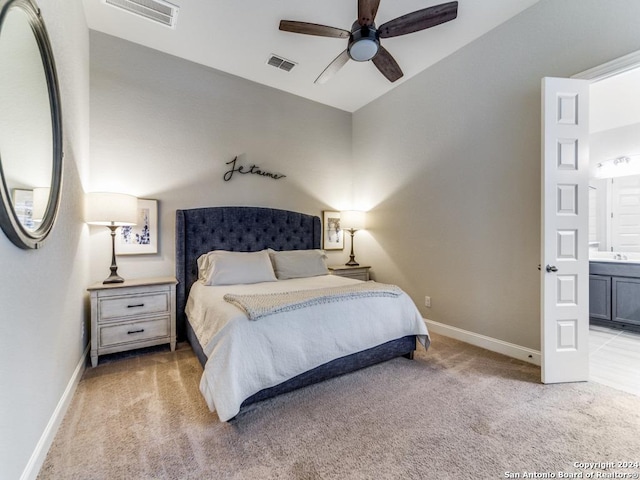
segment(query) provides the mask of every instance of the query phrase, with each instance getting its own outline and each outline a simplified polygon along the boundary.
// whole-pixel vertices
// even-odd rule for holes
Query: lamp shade
[[[366,214],[362,211],[342,211],[340,221],[342,229],[350,229],[357,230],[365,228],[365,220]]]
[[[89,193],[85,195],[85,221],[90,224],[107,226],[112,225],[121,226],[137,224],[137,198],[131,195],[116,193],[96,193]]]

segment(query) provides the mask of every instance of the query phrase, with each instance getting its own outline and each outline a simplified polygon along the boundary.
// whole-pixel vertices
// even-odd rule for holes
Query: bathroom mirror
[[[52,229],[57,213],[60,196],[62,178],[62,133],[59,91],[52,50],[39,7],[31,0],[0,0],[0,193],[1,197],[0,214],[0,226],[11,241],[20,248],[39,248]]]
[[[610,256],[621,260],[638,259],[640,252],[640,174],[619,176],[614,178],[592,178],[589,183],[589,241],[592,257],[606,258]],[[614,254],[611,256],[593,255],[593,252],[607,252]]]
[[[640,261],[640,68],[634,68],[590,84],[589,113],[590,134],[589,139],[590,173],[589,192],[589,236],[590,258],[596,260],[617,260]]]

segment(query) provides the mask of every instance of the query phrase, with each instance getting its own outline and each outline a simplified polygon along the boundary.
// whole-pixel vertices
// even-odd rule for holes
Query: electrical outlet
[[[425,307],[431,307],[431,298],[429,296],[425,296]]]

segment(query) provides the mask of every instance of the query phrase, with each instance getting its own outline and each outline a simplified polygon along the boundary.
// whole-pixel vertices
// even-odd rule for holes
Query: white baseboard
[[[456,339],[485,349],[540,366],[541,364],[541,352],[500,340],[482,335],[438,322],[425,319],[428,329],[432,332]]]
[[[65,415],[78,384],[85,370],[87,356],[90,348],[90,343],[86,348],[73,373],[71,378],[50,419],[31,456],[27,465],[19,480],[35,480],[43,464],[49,449],[54,439],[58,429]]]

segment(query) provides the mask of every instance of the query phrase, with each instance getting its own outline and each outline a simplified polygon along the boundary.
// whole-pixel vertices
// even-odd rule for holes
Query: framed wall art
[[[33,210],[33,191],[25,189],[14,189],[12,192],[14,209],[19,221],[26,229],[34,229]]]
[[[138,223],[133,226],[126,226],[120,227],[116,243],[116,255],[156,254],[158,250],[158,223],[157,200],[143,199],[138,199]]]
[[[340,225],[340,212],[334,211],[323,211],[323,250],[340,250],[344,249],[344,238],[343,231]]]

